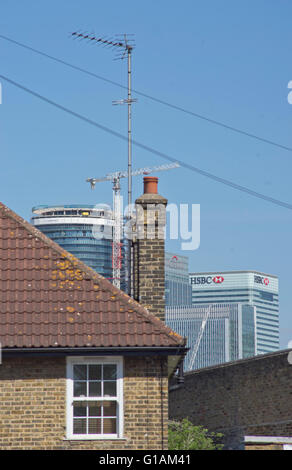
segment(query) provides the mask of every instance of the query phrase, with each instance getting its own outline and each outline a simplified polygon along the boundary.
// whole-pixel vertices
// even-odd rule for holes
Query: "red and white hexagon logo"
[[[268,278],[264,278],[263,283],[267,286],[269,283],[269,279]]]
[[[213,278],[213,282],[217,284],[221,284],[224,280],[225,279],[221,276],[216,276]]]

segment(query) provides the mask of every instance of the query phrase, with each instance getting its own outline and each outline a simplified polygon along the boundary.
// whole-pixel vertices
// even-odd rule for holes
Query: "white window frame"
[[[110,356],[108,357],[101,357],[97,356],[91,357],[82,357],[72,356],[67,358],[66,363],[67,361],[66,394],[67,394],[66,401],[66,438],[71,440],[75,439],[84,440],[119,439],[123,438],[123,358]],[[84,398],[84,401],[116,401],[117,405],[117,433],[113,434],[73,434],[73,401],[76,401],[76,397],[73,396],[73,387],[74,383],[73,378],[73,366],[79,364],[86,365],[113,364],[117,366],[117,397],[88,397]],[[82,403],[82,399],[79,399]]]

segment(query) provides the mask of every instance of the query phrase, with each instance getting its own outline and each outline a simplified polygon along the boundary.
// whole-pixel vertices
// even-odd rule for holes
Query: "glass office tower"
[[[112,233],[113,221],[111,211],[105,208],[99,208],[93,205],[84,205],[77,204],[73,205],[47,206],[37,206],[32,209],[33,215],[30,222],[37,228],[67,251],[71,253],[97,272],[110,280],[112,279]]]
[[[253,305],[256,309],[256,354],[269,353],[279,349],[279,302],[278,279],[276,276],[255,271],[235,271],[233,272],[215,272],[193,273],[189,273],[189,279],[192,290],[192,303],[194,306],[198,304],[239,303]]]
[[[187,338],[187,347],[190,348],[186,356],[184,363],[184,370],[187,371],[215,365],[222,363],[240,359],[250,357],[255,355],[256,342],[255,327],[255,307],[250,305],[238,304],[206,304],[189,307],[166,307],[166,324],[182,336]]]
[[[165,252],[165,306],[187,305],[191,305],[192,299],[192,289],[189,282],[188,257],[176,254]]]

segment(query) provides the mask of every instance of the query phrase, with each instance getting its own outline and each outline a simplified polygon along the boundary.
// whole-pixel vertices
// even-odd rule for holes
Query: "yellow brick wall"
[[[281,444],[246,444],[245,446],[245,450],[283,450],[283,445]]]
[[[216,366],[186,373],[184,385],[171,391],[169,395],[169,413],[170,419],[179,420],[187,416],[193,424],[205,426],[210,432],[221,432],[227,449],[241,449],[244,445],[244,436],[259,436],[292,437],[292,367],[288,359],[288,351],[279,351],[274,353]]]
[[[145,450],[167,449],[168,389],[166,359],[157,358],[124,358],[124,440],[66,440],[66,358],[6,358],[4,355],[0,369],[0,449],[39,449],[43,450],[70,449],[92,450],[97,449],[112,450],[129,449],[136,450],[140,449]]]

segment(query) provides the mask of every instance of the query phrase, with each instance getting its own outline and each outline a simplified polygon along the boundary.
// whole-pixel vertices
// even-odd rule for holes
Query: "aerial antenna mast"
[[[88,42],[95,43],[118,50],[119,52],[116,59],[123,59],[127,56],[128,68],[128,94],[127,99],[112,102],[115,104],[128,104],[128,217],[130,220],[132,213],[132,136],[132,123],[131,125],[132,117],[131,106],[133,102],[137,101],[136,99],[132,99],[131,68],[131,56],[133,48],[132,40],[127,37],[128,35],[124,34],[122,40],[115,40],[99,37],[89,34],[75,31],[71,35],[82,40],[88,40]],[[127,287],[129,295],[133,296],[133,284],[131,281],[131,275],[133,268],[133,259],[131,238],[128,241],[128,251],[127,274],[128,283]]]

